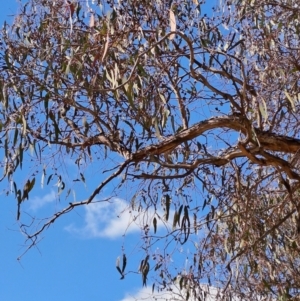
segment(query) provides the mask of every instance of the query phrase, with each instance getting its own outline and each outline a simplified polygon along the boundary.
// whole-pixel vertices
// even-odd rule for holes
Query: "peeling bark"
[[[180,133],[168,138],[157,144],[148,146],[132,155],[132,161],[138,161],[151,155],[159,155],[171,151],[184,142],[194,139],[209,130],[221,128],[226,128],[231,129],[237,132],[241,132],[243,135],[248,136],[252,134],[247,130],[247,126],[244,121],[237,117],[233,116],[226,117],[217,117],[202,121],[192,126],[188,129],[181,131]],[[266,132],[260,130],[256,128],[254,128],[255,133],[260,145],[260,148],[266,151],[292,153],[296,153],[300,148],[300,139],[293,138],[291,137],[278,135],[274,133]],[[247,143],[250,147],[257,146],[257,143],[254,138],[249,138]],[[230,159],[241,156],[241,153],[229,156]]]

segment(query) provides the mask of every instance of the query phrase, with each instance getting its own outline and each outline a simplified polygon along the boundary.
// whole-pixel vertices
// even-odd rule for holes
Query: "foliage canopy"
[[[151,274],[158,290],[179,288],[178,298],[201,300],[201,284],[208,283],[220,289],[223,296],[238,296],[246,300],[258,298],[289,300],[300,295],[300,205],[299,201],[300,115],[299,61],[300,7],[297,0],[222,0],[212,8],[197,0],[167,1],[163,0],[77,1],[31,0],[21,8],[12,25],[5,24],[1,32],[0,73],[0,87],[1,145],[4,152],[2,181],[7,193],[16,194],[18,219],[23,220],[22,206],[33,192],[40,176],[48,186],[56,180],[61,200],[65,207],[47,219],[34,218],[30,227],[20,222],[22,231],[27,235],[29,247],[37,242],[40,234],[61,216],[80,206],[103,200],[109,190],[110,197],[123,196],[128,202],[128,209],[147,217],[140,226],[143,231],[141,249],[145,254],[140,266],[144,285]],[[100,181],[84,201],[73,200],[73,194],[78,184],[64,169],[68,159],[77,165],[77,180],[88,182],[88,170],[96,167]],[[30,171],[24,181],[15,180],[22,167]],[[122,268],[118,262],[118,269],[123,278],[126,274],[126,259],[124,255]],[[162,243],[164,247],[160,254],[155,253],[156,243]],[[178,258],[172,264],[167,253]],[[163,230],[158,230],[158,223],[165,223]]]

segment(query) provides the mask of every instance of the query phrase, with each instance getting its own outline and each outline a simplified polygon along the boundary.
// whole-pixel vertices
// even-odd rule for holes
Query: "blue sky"
[[[13,195],[7,196],[3,194],[0,204],[0,235],[1,239],[0,256],[0,300],[19,301],[27,301],[38,300],[47,301],[53,300],[92,301],[96,300],[105,301],[132,301],[136,298],[145,298],[151,293],[151,283],[147,288],[143,288],[141,276],[137,274],[139,258],[143,255],[138,252],[139,236],[139,228],[132,224],[128,227],[133,218],[128,213],[122,214],[122,209],[127,205],[122,198],[126,199],[126,195],[121,195],[116,198],[112,199],[113,204],[107,207],[107,203],[98,203],[77,209],[58,220],[42,235],[42,239],[36,247],[31,249],[19,260],[16,259],[26,250],[24,235],[19,231],[19,225],[16,220],[16,201]],[[40,189],[30,196],[30,200],[26,202],[25,209],[26,214],[34,215],[51,214],[61,206],[56,196],[57,188],[54,184],[48,189]],[[9,24],[14,19],[7,15],[13,15],[17,10],[17,4],[12,0],[1,0],[0,25],[6,20]],[[122,247],[124,247],[128,260],[128,270],[132,271],[122,282],[115,266],[116,258],[122,254]],[[76,197],[77,201],[85,199],[94,187],[77,182]],[[96,171],[91,171],[90,179]],[[163,295],[164,300],[169,296]],[[126,231],[126,238],[122,237]]]
[[[114,207],[115,211],[109,210],[100,204],[86,208],[79,209],[57,221],[51,228],[44,233],[42,241],[23,256],[21,260],[16,260],[26,249],[24,245],[25,239],[19,229],[16,219],[16,201],[13,195],[7,196],[2,193],[0,205],[0,236],[1,240],[0,255],[0,300],[19,301],[26,301],[39,300],[46,301],[54,300],[58,301],[63,300],[81,301],[90,300],[129,301],[128,296],[137,293],[142,287],[141,275],[133,274],[127,275],[125,280],[121,281],[115,266],[116,258],[122,254],[122,247],[124,240],[122,236],[126,227],[128,217],[117,219],[119,208]],[[40,190],[39,195],[33,195],[27,204],[28,214],[34,214],[50,208],[49,215],[56,206],[55,186],[48,191]],[[10,24],[13,19],[12,15],[17,12],[17,3],[12,0],[1,0],[0,22],[2,25],[5,19]],[[127,253],[128,261],[128,269],[137,270],[137,252]],[[134,250],[134,240],[130,240],[130,235],[125,239],[129,250]],[[87,192],[82,184],[76,197],[81,198],[80,191]],[[119,205],[123,204],[122,199],[114,202]]]

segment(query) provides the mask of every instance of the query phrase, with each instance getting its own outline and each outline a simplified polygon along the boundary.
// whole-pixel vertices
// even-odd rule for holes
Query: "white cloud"
[[[158,292],[154,291],[152,294],[152,287],[148,287],[141,288],[141,289],[131,294],[127,294],[121,301],[155,301],[181,301],[185,300],[186,292],[180,292],[179,288],[175,286],[172,287],[172,291]],[[201,297],[201,300],[212,301],[220,300],[220,296],[223,294],[218,295],[218,290],[214,287],[203,284],[201,287],[201,291],[197,293],[197,297]],[[190,295],[189,301],[193,301],[200,300]],[[236,297],[234,297],[230,300],[235,301],[243,301]]]
[[[51,192],[47,194],[42,197],[37,197],[37,196],[30,198],[28,202],[26,203],[29,205],[29,209],[33,211],[36,211],[41,208],[48,204],[53,202],[56,201],[56,195],[54,191],[52,190]]]
[[[81,228],[79,228],[73,224],[69,225],[65,229],[70,232],[86,237],[94,237],[117,238],[125,234],[141,231],[142,227],[147,224],[152,227],[152,223],[154,215],[154,210],[138,211],[132,210],[126,201],[118,198],[113,198],[109,201],[97,202],[84,206],[85,214],[84,220],[86,224]],[[162,222],[158,220],[157,228],[164,226]]]
[[[152,288],[148,286],[148,287],[141,288],[141,289],[132,294],[126,294],[125,298],[119,301],[134,301],[138,300],[147,301],[154,300],[154,294],[155,296],[155,300],[160,301],[164,301],[171,300],[172,297],[172,294],[169,292],[162,293],[158,293],[152,294]],[[173,301],[174,299],[174,298],[172,299]]]

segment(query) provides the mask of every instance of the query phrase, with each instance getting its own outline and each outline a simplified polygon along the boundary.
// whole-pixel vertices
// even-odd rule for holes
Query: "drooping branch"
[[[71,211],[76,207],[90,204],[106,185],[119,175],[120,175],[125,168],[130,164],[131,160],[127,160],[122,164],[121,164],[117,170],[102,182],[101,183],[94,191],[90,196],[89,198],[83,201],[77,202],[69,203],[69,205],[60,211],[56,213],[50,218],[49,218],[47,222],[42,225],[42,227],[32,234],[27,234],[27,239],[32,241],[28,248],[31,248],[32,245],[40,234],[53,223],[60,217]],[[110,199],[106,199],[101,201],[105,202],[103,201],[107,201]]]

